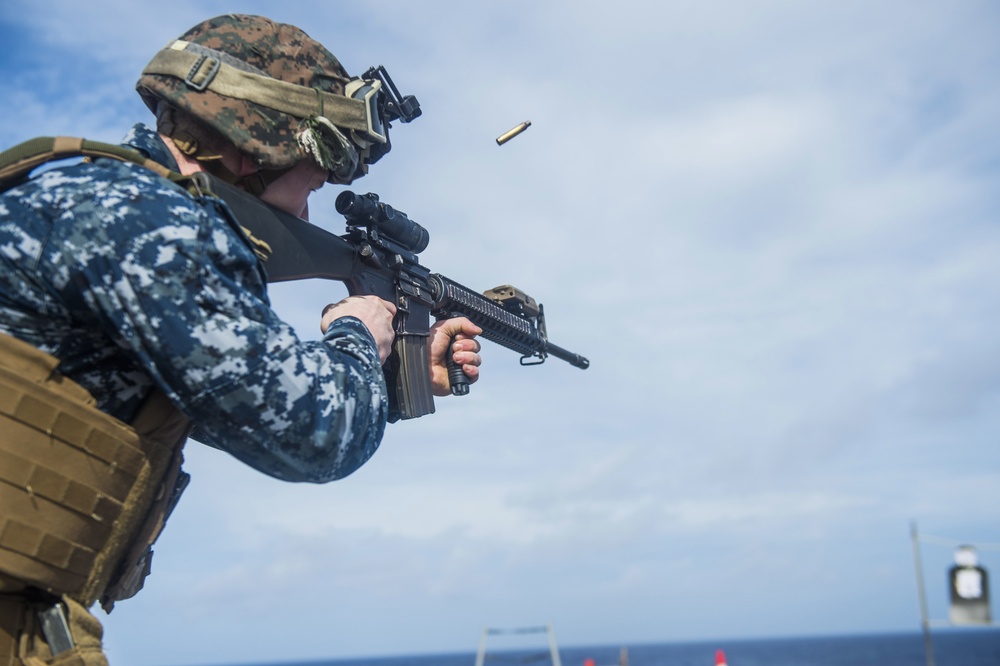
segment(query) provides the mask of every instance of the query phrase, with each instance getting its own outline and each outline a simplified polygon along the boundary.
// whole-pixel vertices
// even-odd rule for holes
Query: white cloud
[[[891,601],[912,593],[907,521],[925,520],[931,530],[993,541],[997,502],[997,257],[996,10],[988,2],[970,2],[844,3],[820,8],[793,3],[502,3],[245,5],[305,27],[355,70],[384,63],[403,92],[419,96],[425,116],[393,131],[394,151],[354,188],[377,191],[432,232],[424,264],[477,290],[510,281],[545,303],[552,340],[593,360],[584,373],[552,359],[540,368],[521,368],[513,355],[487,342],[483,379],[468,398],[439,400],[435,416],[391,426],[376,459],[347,480],[321,487],[280,484],[193,443],[188,456],[195,480],[163,538],[147,590],[109,618],[108,638],[117,661],[134,664],[227,662],[472,647],[481,626],[497,617],[518,622],[535,607],[550,612],[563,643],[914,628],[913,609]],[[174,3],[168,17],[145,3],[15,3],[0,8],[8,60],[23,67],[4,82],[1,136],[7,144],[37,133],[84,133],[110,141],[147,113],[130,87],[152,50],[204,17],[232,10],[221,4]],[[345,293],[337,284],[275,287],[277,310],[306,337],[316,337],[320,309]],[[311,591],[323,600],[321,612],[288,613],[288,589]],[[328,188],[312,210],[328,229],[340,229]],[[533,127],[503,148],[493,138],[526,118]],[[172,644],[180,632],[191,634],[191,649]],[[387,626],[399,636],[389,650],[382,639]],[[833,627],[820,608],[847,618]],[[309,637],[337,630],[323,646]]]

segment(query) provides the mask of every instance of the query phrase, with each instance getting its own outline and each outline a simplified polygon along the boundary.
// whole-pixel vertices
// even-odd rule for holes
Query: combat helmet
[[[368,166],[389,151],[388,124],[397,118],[407,122],[420,115],[419,105],[411,95],[401,99],[383,67],[369,69],[362,78],[351,78],[334,55],[297,27],[258,16],[229,14],[203,21],[156,54],[143,72],[136,89],[154,114],[162,102],[196,117],[258,163],[262,172],[272,177],[308,158],[329,171],[329,182],[348,183],[366,173]]]

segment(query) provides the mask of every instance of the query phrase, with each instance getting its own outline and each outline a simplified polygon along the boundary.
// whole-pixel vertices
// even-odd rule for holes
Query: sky
[[[139,72],[156,50],[205,18],[228,12],[257,13],[297,25],[334,52],[352,75],[383,64],[403,93],[418,96],[424,116],[392,129],[393,151],[352,189],[375,192],[431,232],[422,264],[476,290],[513,283],[545,305],[550,341],[591,359],[585,372],[557,360],[521,368],[517,355],[486,341],[482,377],[469,396],[437,400],[437,414],[389,426],[375,458],[347,479],[320,486],[281,483],[193,441],[185,449],[192,482],[159,541],[146,589],[102,618],[112,664],[183,666],[475,651],[482,628],[552,624],[561,646],[629,644],[919,630],[918,578],[926,584],[930,618],[947,617],[946,573],[958,544],[977,544],[984,564],[1000,577],[1000,279],[1000,6],[987,0],[794,2],[777,0],[481,2],[190,2],[7,0],[0,5],[0,146],[55,133],[116,142],[133,123],[152,118],[133,90]],[[322,306],[347,294],[337,282],[274,284],[273,307],[307,339],[316,339]],[[311,201],[312,221],[338,233],[343,230],[330,185]],[[525,119],[532,127],[500,148],[493,139]],[[919,528],[922,577],[915,572],[911,524]]]

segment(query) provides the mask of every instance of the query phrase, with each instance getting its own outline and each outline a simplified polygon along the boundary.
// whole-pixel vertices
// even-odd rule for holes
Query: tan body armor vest
[[[148,569],[149,548],[163,527],[180,470],[182,445],[191,429],[189,421],[158,390],[147,400],[130,426],[99,410],[92,396],[82,387],[57,373],[58,359],[8,335],[0,334],[0,582],[5,576],[58,595],[66,595],[88,607],[100,598],[107,611],[115,601],[136,594]]]

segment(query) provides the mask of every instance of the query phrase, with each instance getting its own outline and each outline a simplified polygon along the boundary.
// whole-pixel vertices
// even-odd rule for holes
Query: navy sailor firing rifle
[[[341,193],[336,205],[349,221],[346,235],[336,236],[308,223],[308,196],[326,183],[351,184],[390,150],[389,123],[416,119],[420,109],[413,96],[401,96],[382,66],[351,78],[334,55],[298,28],[257,16],[229,14],[202,22],[155,54],[136,87],[156,119],[156,129],[136,124],[120,146],[63,137],[31,140],[0,155],[0,664],[51,663],[106,666],[100,622],[89,611],[98,600],[106,611],[139,591],[150,569],[151,547],[188,480],[180,454],[189,434],[282,481],[322,483],[345,477],[376,452],[388,420],[415,418],[433,412],[433,395],[464,394],[480,374],[479,335],[521,353],[525,363],[554,356],[586,368],[587,360],[547,342],[543,308],[517,289],[502,287],[483,296],[421,266],[416,257],[428,241],[427,231],[370,194]],[[345,282],[351,295],[321,312],[321,340],[305,341],[270,308],[267,282],[318,276]],[[88,159],[34,172],[44,162],[81,155]]]

